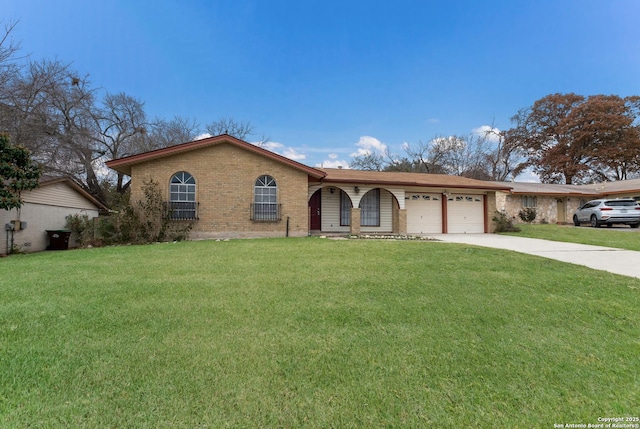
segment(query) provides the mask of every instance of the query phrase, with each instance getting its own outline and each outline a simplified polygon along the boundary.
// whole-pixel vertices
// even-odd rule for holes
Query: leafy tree
[[[0,208],[4,210],[10,210],[14,208],[19,208],[23,205],[20,196],[21,191],[30,190],[37,187],[41,172],[40,167],[31,159],[29,151],[25,148],[11,145],[8,137],[4,134],[0,134]]]
[[[559,183],[576,184],[605,179],[612,180],[621,180],[640,170],[640,140],[635,122],[638,117],[638,97],[628,97],[624,98],[614,95],[596,95],[587,97],[572,94],[551,94],[537,101],[529,108],[521,110],[512,119],[515,125],[506,135],[508,144],[519,147],[527,153],[528,162],[546,183]]]

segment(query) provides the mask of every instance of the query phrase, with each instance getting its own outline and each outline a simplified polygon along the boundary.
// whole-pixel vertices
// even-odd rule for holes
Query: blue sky
[[[439,1],[229,0],[204,1],[122,0],[85,1],[75,0],[0,0],[1,20],[20,20],[13,36],[33,59],[48,58],[71,62],[79,74],[89,74],[93,85],[114,93],[122,91],[143,101],[149,118],[183,116],[204,124],[225,116],[253,123],[257,139],[263,134],[270,137],[273,150],[309,165],[337,166],[346,164],[358,149],[387,147],[392,153],[403,153],[402,145],[429,141],[436,136],[469,134],[476,128],[491,124],[500,129],[509,129],[511,115],[549,93],[640,95],[640,0]]]

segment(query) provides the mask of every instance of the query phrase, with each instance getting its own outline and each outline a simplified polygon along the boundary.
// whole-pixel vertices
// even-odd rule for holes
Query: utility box
[[[49,238],[49,245],[46,250],[67,250],[68,248],[71,231],[69,230],[46,230]]]

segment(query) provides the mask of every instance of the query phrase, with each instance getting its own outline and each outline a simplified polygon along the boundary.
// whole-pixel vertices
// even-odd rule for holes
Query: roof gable
[[[68,177],[50,178],[52,177],[42,177],[37,188],[30,192],[33,196],[37,195],[40,190],[46,190],[50,186],[58,184],[63,184],[74,191],[86,200],[101,210],[108,211],[107,207],[92,195],[81,187],[75,181]],[[30,202],[30,196],[25,196],[25,201],[29,200]]]
[[[216,136],[155,150],[113,160],[106,162],[108,167],[126,175],[131,175],[131,166],[150,161],[173,156],[183,153],[223,143],[227,143],[291,167],[304,172],[310,176],[319,179],[326,175],[323,171],[313,168],[292,160],[285,157],[229,135],[225,134]]]

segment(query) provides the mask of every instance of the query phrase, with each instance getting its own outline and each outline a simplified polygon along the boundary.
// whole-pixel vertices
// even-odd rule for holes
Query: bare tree
[[[9,37],[18,23],[11,22],[4,25],[4,32],[0,31],[0,132],[6,132],[15,144],[25,146],[32,152],[34,160],[42,165],[44,174],[70,176],[95,196],[104,201],[107,190],[114,187],[105,181],[114,178],[104,170],[104,161],[190,141],[196,138],[199,126],[194,120],[175,117],[170,120],[159,119],[152,123],[147,122],[143,101],[123,93],[106,93],[101,99],[97,89],[91,87],[88,76],[82,77],[67,65],[57,60],[51,61],[45,60],[29,62],[22,67],[18,67],[16,55],[20,47]],[[228,134],[244,140],[254,133],[254,126],[248,121],[236,121],[228,116],[211,123],[206,128],[211,135]],[[121,193],[126,188],[122,175],[118,175],[114,188]],[[258,144],[265,143],[269,139],[263,135]]]
[[[349,164],[350,167],[357,170],[383,171],[388,164],[385,159],[384,155],[375,153],[370,151],[368,152],[354,156]]]
[[[188,142],[194,140],[197,136],[199,126],[195,119],[189,119],[178,116],[174,116],[171,120],[157,119],[151,124],[150,128],[151,132],[147,136],[145,140],[146,145],[144,151],[167,147],[182,143]]]
[[[218,135],[227,134],[242,140],[246,140],[250,136],[254,134],[255,128],[249,121],[237,121],[230,117],[223,117],[206,125],[207,132],[214,136]]]
[[[485,140],[473,134],[468,136],[458,136],[436,137],[431,141],[427,150],[427,157],[429,164],[424,161],[423,165],[431,165],[431,172],[435,172],[486,180],[489,178],[487,171],[485,159]]]
[[[88,77],[80,77],[66,64],[56,61],[41,60],[30,62],[21,73],[13,74],[2,90],[5,102],[0,113],[0,120],[4,129],[11,135],[13,141],[30,149],[34,157],[43,167],[43,173],[49,175],[63,175],[72,177],[81,185],[98,198],[103,198],[100,178],[97,172],[101,148],[96,143],[96,129],[92,116],[94,108],[96,90],[90,87]]]
[[[104,160],[118,158],[135,154],[144,150],[144,142],[148,126],[144,109],[144,103],[137,99],[124,93],[112,94],[107,93],[102,102],[102,108],[90,110],[95,132],[89,135],[93,136],[95,152],[97,156],[98,168],[102,168]],[[120,193],[124,191],[123,177],[122,173],[117,173],[116,190]]]
[[[16,55],[20,48],[20,44],[16,42],[11,38],[11,34],[19,22],[15,21],[4,22],[0,21],[3,26],[3,29],[0,33],[0,87],[5,86],[11,77],[17,73],[18,69],[15,63],[17,59]]]
[[[93,119],[96,91],[91,87],[87,76],[81,78],[66,65],[56,62],[43,61],[42,63],[34,63],[43,74],[51,76],[50,83],[43,92],[47,117],[42,119],[46,124],[44,137],[38,153],[44,159],[45,169],[55,174],[71,176],[97,198],[104,201],[104,195],[99,174],[100,158],[103,154],[103,149],[96,137],[97,131]]]
[[[414,146],[407,144],[404,148],[409,160],[410,171],[434,174],[442,174],[446,173],[443,164],[443,152],[433,151],[432,141],[438,139],[438,136],[434,139],[426,143],[421,141]]]
[[[506,138],[506,132],[498,130],[491,125],[480,138],[483,139],[487,147],[484,151],[486,164],[487,173],[491,180],[498,181],[505,181],[511,178],[517,177],[527,167],[524,151],[510,140]]]

